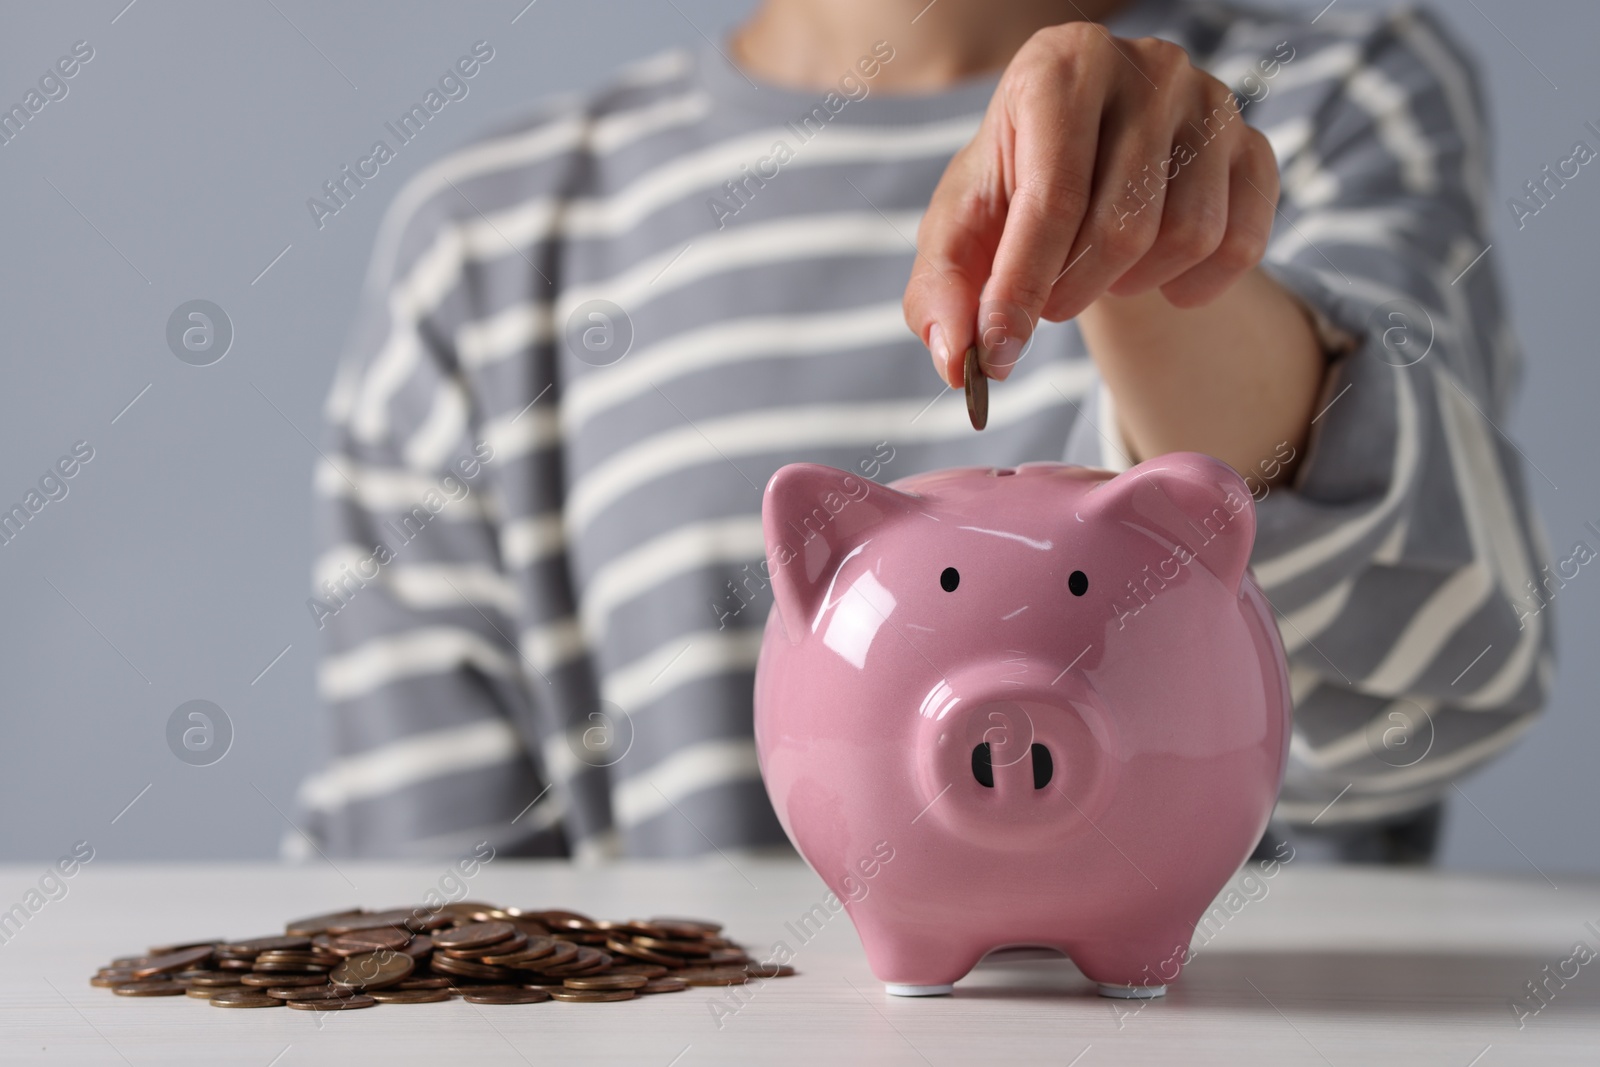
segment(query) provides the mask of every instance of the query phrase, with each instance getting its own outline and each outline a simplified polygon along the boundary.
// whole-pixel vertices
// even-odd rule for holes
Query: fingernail
[[[1031,325],[1029,317],[1020,305],[1003,301],[986,301],[980,306],[979,359],[986,377],[1003,381],[1012,373],[1024,350],[1031,332],[1022,330],[1023,323]]]
[[[937,372],[941,378],[945,378],[949,364],[949,353],[941,326],[936,322],[930,328],[928,335],[928,347]]]

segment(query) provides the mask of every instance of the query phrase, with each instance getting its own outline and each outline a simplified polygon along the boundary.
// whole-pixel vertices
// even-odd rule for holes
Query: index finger
[[[1032,62],[1047,65],[1017,78],[1005,104],[1012,127],[1010,134],[1009,198],[1003,230],[980,302],[980,356],[990,377],[1007,377],[1040,317],[1078,235],[1091,200],[1102,113],[1106,102],[1105,78],[1099,77],[1097,50],[1076,48],[1064,57],[1049,55]]]

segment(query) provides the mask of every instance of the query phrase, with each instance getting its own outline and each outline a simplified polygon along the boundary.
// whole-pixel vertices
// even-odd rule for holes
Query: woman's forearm
[[[1185,310],[1171,305],[1158,290],[1134,297],[1101,296],[1077,318],[1089,351],[1113,397],[1121,433],[1136,462],[1171,451],[1193,450],[1219,457],[1242,474],[1263,478],[1263,462],[1282,456],[1285,444],[1302,456],[1327,362],[1309,317],[1297,299],[1259,268],[1242,276],[1229,290],[1206,306]],[[1265,481],[1280,482],[1292,476],[1292,461]]]

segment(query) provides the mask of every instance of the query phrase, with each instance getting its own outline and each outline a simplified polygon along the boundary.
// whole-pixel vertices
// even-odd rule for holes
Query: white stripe
[[[453,499],[447,495],[439,482],[429,477],[406,469],[378,467],[360,464],[344,456],[335,456],[317,463],[314,473],[314,486],[317,493],[326,498],[350,498],[368,511],[409,513],[418,508],[437,517],[460,521],[483,519],[485,512],[483,494],[469,491]],[[438,502],[440,509],[436,513],[429,506],[430,501]]]
[[[1387,770],[1380,774],[1355,780],[1353,793],[1371,795],[1386,795],[1423,788],[1431,784],[1442,784],[1483,763],[1512,744],[1539,719],[1537,715],[1525,715],[1507,724],[1505,728],[1475,742],[1437,757],[1430,754],[1409,767]]]
[[[492,448],[497,459],[502,461],[517,458],[543,449],[555,447],[561,443],[561,425],[554,405],[544,404],[531,409],[500,416],[487,422],[483,428],[483,438]]]
[[[730,739],[702,743],[684,748],[642,773],[618,783],[612,790],[612,803],[617,823],[623,827],[635,826],[673,809],[675,803],[692,794],[734,783],[759,780],[759,769],[753,740],[747,739]]]
[[[348,352],[337,361],[335,377],[324,405],[324,417],[331,424],[337,426],[344,424],[352,411],[359,391],[361,376],[361,367],[353,352]]]
[[[751,267],[807,259],[911,254],[911,240],[920,222],[920,212],[901,212],[884,215],[866,211],[785,218],[780,221],[728,230],[698,238],[683,248],[672,247],[613,277],[564,290],[555,309],[546,301],[525,301],[505,308],[490,317],[463,325],[456,335],[455,348],[464,364],[473,368],[511,355],[531,344],[552,339],[555,322],[563,322],[582,302],[604,298],[631,312],[696,281]]]
[[[678,96],[664,98],[658,102],[628,111],[602,117],[592,125],[585,142],[593,153],[608,155],[649,135],[693,124],[707,117],[711,111],[711,98],[709,94],[697,89]]]
[[[389,425],[388,404],[421,362],[421,342],[414,325],[397,322],[391,307],[389,333],[362,376],[351,410],[350,427],[352,433],[362,442],[375,443],[380,439]]]
[[[1284,200],[1303,211],[1325,207],[1338,201],[1343,189],[1341,178],[1336,171],[1324,167],[1323,160],[1308,147],[1304,147],[1283,170],[1280,185]]]
[[[1315,128],[1308,117],[1301,116],[1285,121],[1274,127],[1260,130],[1269,142],[1274,152],[1274,157],[1281,167],[1309,147]]]
[[[1452,285],[1441,286],[1440,292],[1447,322],[1465,324],[1465,329],[1451,331],[1452,341],[1457,347],[1446,368],[1459,367],[1467,377],[1460,384],[1487,406],[1492,390],[1491,383],[1496,376],[1497,354],[1494,349],[1495,339],[1486,330],[1475,328],[1484,309],[1480,300],[1475,300],[1472,285]],[[1484,257],[1488,250],[1475,234],[1458,234],[1450,243],[1441,266],[1450,280],[1459,279],[1468,267]],[[1493,279],[1488,273],[1493,264],[1483,263],[1487,280]]]
[[[492,766],[515,758],[525,751],[519,737],[506,719],[496,718],[414,735],[361,754],[337,760],[321,772],[306,779],[299,788],[299,802],[310,810],[329,811],[363,799],[385,795],[449,774]]]
[[[1494,569],[1501,594],[1511,600],[1519,599],[1536,573],[1515,518],[1517,509],[1505,480],[1490,428],[1454,385],[1454,377],[1443,365],[1435,368],[1443,401],[1440,406],[1458,484],[1470,481],[1477,506],[1465,508],[1478,559]],[[1535,669],[1544,624],[1542,614],[1534,614],[1520,632],[1516,645],[1493,676],[1465,697],[1452,703],[1471,709],[1496,708],[1512,697],[1526,682],[1530,672]]]
[[[1415,396],[1405,368],[1393,368],[1396,407],[1397,441],[1388,490],[1380,501],[1363,513],[1317,537],[1268,560],[1253,562],[1252,568],[1264,589],[1271,590],[1281,586],[1335,558],[1367,536],[1395,513],[1401,502],[1409,497],[1420,459],[1420,445]]]
[[[647,135],[698,121],[707,111],[709,102],[699,90],[687,95],[703,102],[699,107],[686,102],[686,97],[669,98],[636,108],[622,110],[594,119],[581,115],[566,115],[532,129],[476,144],[426,167],[402,187],[381,225],[368,281],[369,287],[381,287],[393,272],[393,259],[401,236],[418,209],[431,198],[459,183],[503,171],[528,166],[588,144],[601,151],[612,152]]]
[[[441,227],[428,249],[416,260],[405,278],[398,280],[384,300],[388,318],[388,333],[374,358],[359,389],[351,419],[351,431],[361,440],[371,444],[380,440],[388,429],[388,404],[423,361],[424,345],[418,325],[455,285],[460,273],[459,264],[464,253],[461,236],[454,227]]]
[[[1403,182],[1408,191],[1421,195],[1432,195],[1439,186],[1435,155],[1437,151],[1411,111],[1412,96],[1379,68],[1368,66],[1359,70],[1346,81],[1345,86],[1349,99],[1368,113],[1373,121],[1377,137],[1399,165]]]
[[[1357,686],[1362,691],[1379,695],[1393,696],[1409,691],[1460,629],[1469,622],[1493,592],[1494,586],[1486,567],[1475,549],[1475,561],[1456,571],[1424,601],[1391,645],[1385,657]],[[1469,516],[1469,529],[1475,524]]]
[[[345,567],[358,574],[359,565],[374,557],[373,549],[351,542],[343,542],[330,547],[314,561],[312,569],[312,595],[319,598],[326,595],[322,587],[325,582],[336,585],[345,576],[341,573]]]
[[[1379,565],[1390,566],[1397,565],[1402,556],[1409,527],[1410,515],[1402,514],[1383,541],[1373,553],[1372,562]]]
[[[888,439],[908,443],[948,439],[970,432],[965,408],[953,403],[929,405],[919,400],[859,404],[823,404],[748,411],[718,419],[709,419],[639,440],[578,478],[570,490],[567,508],[568,538],[585,528],[600,512],[638,487],[686,467],[721,462],[733,456],[786,451],[793,452],[827,445]],[[991,401],[990,424],[999,427],[1011,425],[1084,394],[1094,380],[1094,365],[1086,359],[1048,365],[998,392]]]
[[[524,630],[520,637],[519,645],[522,653],[539,672],[545,673],[581,655],[586,647],[577,620],[569,617]]]
[[[1323,684],[1324,680],[1320,674],[1311,669],[1291,664],[1289,674],[1292,706],[1298,708],[1305,704],[1313,692]]]
[[[507,523],[499,529],[500,550],[505,566],[511,570],[518,570],[561,551],[564,545],[564,531],[559,513],[548,513],[519,519]]]
[[[707,192],[720,199],[728,195],[719,187],[730,179],[739,185],[742,166],[763,159],[789,131],[779,126],[712,145],[696,153],[677,157],[654,169],[609,196],[577,199],[538,198],[466,224],[465,250],[473,259],[500,258],[513,252],[511,248],[560,235],[589,238],[614,236],[635,228],[651,214],[695,192]],[[882,162],[909,159],[929,154],[948,155],[967,142],[978,128],[978,115],[927,126],[901,129],[838,129],[797,155],[785,169],[849,162]]]
[[[346,652],[324,658],[318,672],[319,695],[329,702],[349,700],[396,681],[422,675],[446,673],[463,667],[472,667],[500,677],[511,677],[517,672],[516,663],[504,650],[472,631],[446,626],[420,628],[372,639]]]
[[[1342,80],[1358,70],[1362,59],[1360,50],[1356,44],[1344,41],[1328,45],[1309,56],[1297,55],[1285,64],[1271,83],[1273,93],[1283,93],[1298,87]]]
[[[1400,207],[1315,210],[1286,227],[1273,238],[1266,259],[1275,262],[1287,262],[1309,250],[1335,246],[1347,246],[1368,251],[1376,248],[1408,253],[1413,250],[1407,235],[1416,222],[1416,213]],[[1329,262],[1313,252],[1308,264],[1320,270]],[[1337,277],[1338,287],[1344,287],[1344,277]],[[1391,297],[1401,294],[1391,288]]]
[[[1487,150],[1485,133],[1472,91],[1471,74],[1454,54],[1413,11],[1399,12],[1393,23],[1402,39],[1439,83],[1452,116],[1454,132],[1461,137],[1464,147],[1464,159],[1461,176],[1483,223],[1487,206],[1486,173]]]
[[[786,128],[777,126],[729,139],[663,163],[608,196],[581,198],[540,197],[465,223],[464,252],[473,259],[501,258],[528,244],[561,235],[586,238],[610,237],[633,229],[655,212],[694,193],[707,193],[728,205],[729,195],[720,187],[730,179],[737,187],[745,179],[741,169],[771,155],[775,143],[794,137]],[[830,129],[827,136],[808,143],[785,166],[785,170],[855,162],[879,163],[954,153],[976,133],[981,116],[973,115],[928,125],[900,128]]]
[[[508,617],[516,617],[520,607],[516,585],[490,566],[471,564],[452,565],[408,564],[395,566],[384,572],[387,583],[399,601],[411,607],[425,610],[460,607],[465,599],[466,604],[491,607]]]
[[[401,279],[394,279],[399,242],[423,204],[461,182],[534,163],[586,146],[595,153],[609,153],[652,133],[697,122],[709,112],[709,99],[698,91],[594,119],[579,115],[566,116],[530,131],[472,146],[424,169],[402,187],[381,224],[366,282],[368,301],[379,302],[389,310],[390,335],[366,374],[353,407],[354,430],[362,441],[375,442],[386,432],[387,404],[415,367],[420,351],[416,341],[415,326],[459,279],[466,252],[462,229],[442,224],[431,243]],[[503,238],[495,237],[501,252],[511,253]],[[475,210],[469,217],[478,224]]]
[[[1333,586],[1317,597],[1300,608],[1284,615],[1280,621],[1280,631],[1286,655],[1290,655],[1311,642],[1338,617],[1348,602],[1354,583],[1353,579],[1347,578]]]
[[[708,630],[678,635],[631,663],[607,675],[602,682],[602,696],[633,714],[668,691],[694,680],[719,674],[745,671],[755,667],[762,640],[761,629]]]
[[[607,236],[631,230],[656,210],[696,190],[712,189],[738,172],[741,164],[762,158],[788,130],[776,127],[725,141],[656,168],[609,197],[568,200],[543,196],[480,218],[473,216],[457,226],[445,226],[390,298],[392,339],[375,362],[357,405],[353,428],[359,439],[373,443],[386,431],[386,407],[415,365],[420,354],[414,324],[434,308],[459,279],[466,260],[502,258],[535,241],[562,233],[578,236]],[[884,162],[953,152],[973,136],[980,116],[966,116],[945,122],[899,130],[829,130],[830,137],[811,143],[788,166],[815,166],[854,161]],[[510,320],[533,326],[537,336],[549,328],[548,309],[523,304]],[[470,364],[480,357],[469,343],[461,347],[462,359]],[[583,300],[563,299],[568,311]],[[629,302],[608,293],[606,297],[630,307]]]
[[[914,338],[904,321],[902,303],[895,301],[827,313],[773,316],[726,320],[681,333],[661,343],[642,349],[601,373],[583,375],[569,385],[562,400],[561,417],[564,430],[569,436],[598,414],[674,378],[738,362],[789,357],[843,349],[863,348]]]
[[[1399,724],[1389,716],[1396,714],[1403,715],[1402,722],[1413,723],[1419,707],[1427,718],[1425,723],[1415,723],[1421,730],[1413,729],[1407,742],[1414,738],[1419,743],[1427,743],[1429,729],[1439,705],[1437,699],[1398,699],[1385,704],[1360,728],[1314,749],[1297,733],[1291,746],[1293,754],[1301,763],[1323,772],[1361,758],[1379,758],[1385,734]],[[1403,748],[1396,753],[1405,756]]]
[[[580,596],[584,635],[594,646],[601,643],[610,613],[628,601],[674,577],[698,568],[765,557],[765,546],[760,515],[751,515],[710,521],[683,526],[641,544],[598,569]],[[706,609],[708,616],[712,614],[708,598]]]
[[[468,406],[463,387],[453,377],[440,381],[429,413],[404,447],[403,455],[407,464],[415,469],[434,470],[443,467],[451,452],[466,437]]]
[[[328,596],[323,587],[324,583],[332,584],[343,596],[375,582],[402,604],[421,610],[460,607],[463,603],[492,608],[509,617],[514,617],[520,608],[516,586],[509,578],[485,564],[381,564],[372,549],[352,543],[344,543],[333,547],[318,558],[313,570],[313,595],[320,598]],[[370,576],[362,576],[362,564],[371,564],[364,569],[377,571]]]

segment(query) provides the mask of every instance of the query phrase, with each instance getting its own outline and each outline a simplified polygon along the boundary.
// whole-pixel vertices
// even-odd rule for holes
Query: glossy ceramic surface
[[[755,734],[766,789],[791,840],[849,910],[876,975],[895,991],[940,990],[998,946],[1040,945],[1065,951],[1090,979],[1113,986],[1160,987],[1181,970],[1193,925],[1260,838],[1282,780],[1292,715],[1286,664],[1272,612],[1247,570],[1256,521],[1250,493],[1232,469],[1208,456],[1178,452],[1118,474],[1058,464],[944,470],[882,486],[828,467],[801,463],[778,470],[767,487],[762,512],[775,605],[767,625],[756,677]]]

